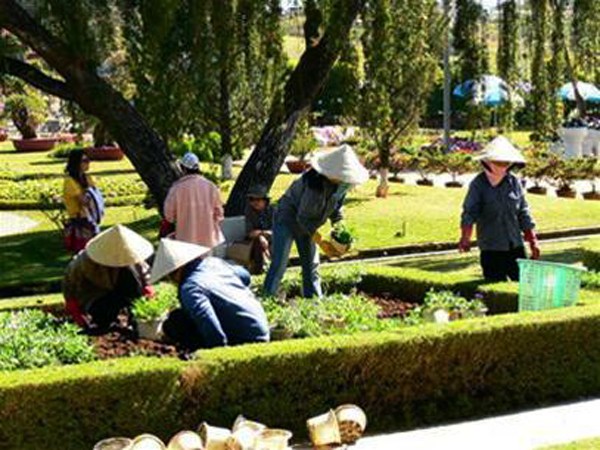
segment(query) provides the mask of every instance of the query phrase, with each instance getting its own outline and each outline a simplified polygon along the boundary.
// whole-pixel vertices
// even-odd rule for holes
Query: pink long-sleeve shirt
[[[220,224],[224,217],[223,209],[218,188],[211,182],[199,175],[194,174],[184,176],[175,182],[170,189],[164,204],[164,211],[165,219],[175,224],[175,239],[209,247],[213,247],[224,241],[224,237],[221,231]]]

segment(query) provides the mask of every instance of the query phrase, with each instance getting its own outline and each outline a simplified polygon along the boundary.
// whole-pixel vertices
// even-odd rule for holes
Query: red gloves
[[[155,293],[155,290],[152,285],[144,285],[142,289],[143,296],[147,297],[145,298],[150,298],[154,297]]]
[[[469,252],[471,247],[471,239],[473,231],[473,225],[466,225],[461,228],[461,237],[458,246],[459,252]]]
[[[535,260],[539,260],[541,254],[537,238],[533,229],[523,231],[524,240],[528,242],[530,247],[531,253],[531,259]]]
[[[86,327],[88,324],[86,318],[85,318],[77,300],[73,298],[69,298],[71,299],[66,299],[65,308],[66,312],[72,317],[76,324],[82,327]]]
[[[175,231],[175,225],[172,223],[163,218],[161,221],[159,229],[159,238],[163,238]]]

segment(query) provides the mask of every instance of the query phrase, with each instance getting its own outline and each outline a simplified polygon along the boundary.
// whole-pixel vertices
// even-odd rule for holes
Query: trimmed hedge
[[[589,243],[584,247],[583,252],[583,263],[589,270],[600,271],[600,242],[596,243]]]
[[[359,404],[368,414],[370,431],[400,429],[497,413],[600,393],[600,305],[459,321],[445,326],[429,325],[408,328],[395,332],[298,340],[201,351],[196,361],[186,363],[170,359],[136,358],[2,374],[0,378],[0,447],[26,449],[53,448],[67,450],[89,448],[99,439],[113,435],[133,436],[142,432],[152,432],[166,439],[178,430],[195,427],[202,419],[219,426],[230,426],[238,413],[274,426],[292,429],[298,439],[306,438],[305,420],[338,404],[352,402]]]

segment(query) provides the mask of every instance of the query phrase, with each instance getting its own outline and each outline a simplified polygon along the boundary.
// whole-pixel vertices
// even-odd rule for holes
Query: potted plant
[[[550,158],[549,165],[549,171],[556,187],[556,194],[558,197],[569,198],[576,198],[576,191],[573,187],[573,183],[580,175],[579,161],[575,160],[565,160],[558,157],[554,156]]]
[[[401,149],[394,152],[390,159],[390,170],[392,174],[391,180],[399,183],[404,183],[404,179],[398,176],[399,173],[409,168],[410,164],[410,157],[405,149]]]
[[[22,139],[14,139],[13,144],[16,150],[21,151],[46,151],[52,149],[56,140],[53,138],[39,138],[37,135],[37,128],[46,119],[47,103],[45,98],[36,91],[32,89],[24,89],[23,91],[9,95],[6,101],[5,110],[21,135]]]
[[[600,160],[593,157],[585,157],[580,162],[580,173],[582,178],[590,182],[591,187],[591,191],[585,192],[582,195],[584,199],[589,200],[600,200],[600,193],[596,189],[596,180],[600,178]]]
[[[546,187],[541,185],[542,182],[547,181],[551,168],[549,161],[549,154],[546,149],[535,148],[525,150],[527,163],[522,170],[523,175],[534,183],[534,185],[526,190],[528,193],[542,195],[546,195],[547,191]]]
[[[342,223],[335,224],[330,233],[331,243],[336,250],[340,255],[347,253],[350,249],[355,240],[353,235],[349,228],[348,228]]]
[[[124,156],[123,151],[115,144],[113,139],[104,125],[100,121],[94,126],[93,135],[93,146],[85,148],[84,150],[87,156],[92,160],[121,160]]]
[[[459,188],[463,186],[462,182],[458,180],[458,176],[471,172],[473,169],[473,160],[470,154],[460,151],[454,151],[444,155],[440,155],[439,164],[440,172],[445,172],[450,174],[452,179],[451,181],[445,183],[445,186],[451,188]]]
[[[565,157],[570,158],[576,158],[582,156],[582,144],[588,132],[587,124],[582,118],[572,118],[564,123],[562,127],[558,131],[559,136],[561,137],[565,145]]]
[[[305,119],[299,126],[295,137],[291,145],[290,154],[296,158],[294,159],[289,159],[285,162],[287,167],[291,173],[302,173],[310,167],[310,163],[306,160],[308,156],[318,148],[318,142],[315,138]]]
[[[433,186],[433,181],[430,176],[431,174],[436,172],[439,170],[441,153],[437,147],[431,146],[423,146],[411,155],[410,163],[410,167],[419,173],[420,177],[416,182],[417,185],[424,186]]]
[[[177,290],[173,285],[162,283],[155,287],[155,295],[151,298],[143,296],[138,298],[133,301],[131,310],[136,322],[138,334],[140,338],[154,340],[160,340],[162,337],[162,325],[166,318],[169,311],[177,306],[178,302],[177,297]]]

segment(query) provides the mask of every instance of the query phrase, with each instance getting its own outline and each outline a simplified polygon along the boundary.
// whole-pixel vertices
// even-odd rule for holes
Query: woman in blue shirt
[[[472,180],[463,205],[461,224],[462,235],[458,245],[459,251],[466,252],[470,250],[470,243],[474,224],[477,228],[477,241],[480,252],[480,260],[485,280],[493,281],[519,280],[518,258],[526,258],[524,240],[529,243],[532,259],[539,259],[540,251],[534,230],[535,225],[519,179],[509,171],[517,164],[525,164],[525,160],[519,151],[503,136],[499,136],[489,143],[479,158],[484,170]]]

